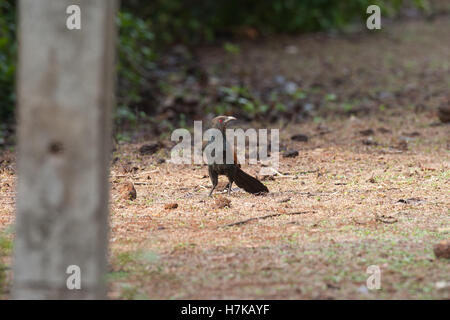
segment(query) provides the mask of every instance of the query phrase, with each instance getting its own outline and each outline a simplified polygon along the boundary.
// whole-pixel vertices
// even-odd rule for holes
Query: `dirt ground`
[[[210,186],[206,166],[179,165],[158,161],[169,158],[170,149],[164,147],[154,155],[142,155],[137,151],[146,141],[119,144],[115,151],[111,174],[111,189],[109,298],[129,299],[450,299],[450,260],[436,259],[432,245],[450,238],[450,126],[438,122],[435,109],[450,93],[450,20],[447,15],[430,22],[407,21],[387,27],[378,35],[286,37],[261,43],[241,43],[241,54],[231,58],[229,74],[239,73],[243,82],[253,87],[263,86],[265,78],[279,74],[314,89],[314,96],[328,97],[321,105],[339,115],[332,116],[321,114],[303,123],[282,123],[281,146],[300,151],[295,158],[280,157],[279,174],[263,180],[271,192],[265,196],[254,196],[235,188],[230,196],[216,192],[213,198],[207,197]],[[10,241],[13,237],[15,178],[13,151],[3,151],[0,175],[0,281],[8,292],[11,258]],[[381,289],[372,291],[366,288],[367,268],[375,264],[381,269]],[[200,61],[211,70],[220,65],[224,54],[220,48],[210,48]],[[120,196],[121,183],[133,181],[137,192],[136,200],[123,200]],[[306,142],[291,141],[290,137],[298,132],[310,137]],[[230,199],[229,206],[221,208],[217,199],[222,197]],[[259,166],[244,166],[244,170],[257,175]],[[226,225],[251,218],[257,218],[234,226]],[[261,122],[244,125],[260,127]]]

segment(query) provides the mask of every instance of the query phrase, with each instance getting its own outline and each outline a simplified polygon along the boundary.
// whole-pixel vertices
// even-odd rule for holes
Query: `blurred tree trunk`
[[[97,299],[106,297],[105,277],[107,261],[108,205],[109,190],[108,185],[110,142],[111,109],[113,105],[115,74],[114,68],[116,0],[91,1],[87,0],[21,0],[19,7],[19,24],[18,113],[18,185],[13,299]],[[70,30],[65,23],[71,14],[65,11],[71,5],[78,5],[81,10],[81,29]]]

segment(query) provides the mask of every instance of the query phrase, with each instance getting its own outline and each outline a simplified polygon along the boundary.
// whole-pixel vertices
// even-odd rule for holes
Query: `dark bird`
[[[257,179],[244,172],[240,167],[240,165],[237,160],[237,156],[232,147],[228,145],[226,138],[226,126],[232,121],[236,120],[236,118],[229,116],[218,116],[212,120],[212,128],[215,128],[221,131],[223,140],[223,163],[219,164],[214,162],[208,164],[208,171],[212,184],[212,188],[209,194],[211,196],[218,183],[218,175],[226,175],[229,181],[228,186],[228,194],[230,194],[233,182],[235,182],[238,187],[250,193],[255,194],[267,193],[269,191],[267,187]],[[227,152],[233,152],[233,163],[229,164],[226,163],[226,158]],[[207,144],[208,145],[214,141],[212,138]]]

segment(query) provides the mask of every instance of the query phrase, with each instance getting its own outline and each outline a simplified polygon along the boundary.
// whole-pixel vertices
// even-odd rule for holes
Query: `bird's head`
[[[226,129],[227,125],[232,121],[238,120],[234,117],[230,116],[225,116],[221,115],[223,116],[218,116],[212,119],[212,127],[217,129],[222,130]]]

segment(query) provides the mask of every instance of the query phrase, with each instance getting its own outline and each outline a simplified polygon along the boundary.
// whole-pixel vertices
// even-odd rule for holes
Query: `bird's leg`
[[[228,195],[232,194],[231,193],[232,186],[233,182],[233,180],[229,178],[228,189]]]
[[[210,177],[212,184],[212,188],[209,194],[209,197],[211,197],[214,190],[218,184],[218,176],[210,167],[209,172]]]
[[[213,186],[209,194],[209,197],[211,197],[214,190],[216,186],[217,185],[213,185]]]

